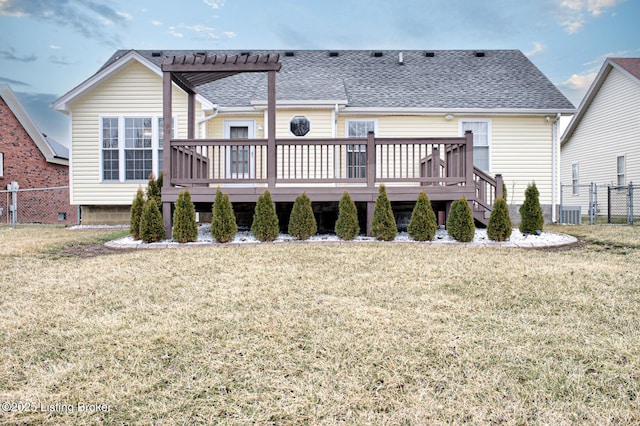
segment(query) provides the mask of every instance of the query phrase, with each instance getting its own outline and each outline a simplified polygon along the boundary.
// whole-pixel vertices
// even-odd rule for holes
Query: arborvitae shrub
[[[414,240],[421,241],[429,241],[434,238],[437,227],[437,222],[436,217],[427,194],[423,191],[418,196],[407,230],[409,234]]]
[[[508,206],[504,198],[498,198],[494,203],[492,211],[488,222],[487,233],[488,238],[497,241],[506,241],[510,236],[512,232],[512,224],[510,218]]]
[[[265,190],[265,193],[259,197],[256,204],[252,227],[251,230],[253,235],[261,241],[272,241],[276,239],[279,233],[279,226],[278,219],[272,199],[268,190]]]
[[[506,201],[508,199],[507,196],[507,187],[505,182],[503,180],[502,187],[502,193],[503,191],[502,198]]]
[[[222,243],[226,243],[233,240],[237,232],[237,225],[235,216],[232,205],[227,194],[223,194],[218,188],[216,195],[215,201],[213,205],[213,217],[211,227],[211,232],[216,241]]]
[[[198,229],[195,212],[195,208],[188,190],[186,190],[179,193],[178,198],[175,205],[175,209],[173,215],[173,226],[172,239],[180,243],[195,242],[197,239],[198,233]]]
[[[316,234],[317,230],[316,221],[313,212],[311,200],[305,192],[297,197],[295,201],[289,218],[288,231],[290,235],[301,240],[306,240],[311,236]]]
[[[132,236],[135,240],[140,240],[140,221],[143,209],[145,202],[143,190],[140,187],[137,192],[131,207],[130,218],[130,232]]]
[[[357,209],[349,193],[345,191],[339,202],[339,211],[338,218],[335,225],[335,231],[337,236],[344,240],[353,240],[360,232]]]
[[[152,173],[148,177],[147,196],[147,200],[154,200],[157,206],[159,211],[162,212],[161,186],[160,188],[154,174]]]
[[[544,222],[543,215],[539,200],[539,192],[534,182],[527,187],[525,191],[525,199],[523,204],[519,210],[521,217],[521,222],[519,228],[522,233],[534,233],[537,231],[542,231]]]
[[[397,227],[391,205],[387,195],[385,186],[381,185],[379,189],[379,194],[376,200],[374,210],[374,215],[372,221],[372,232],[373,236],[380,240],[387,241],[393,240],[396,236],[397,232]]]
[[[163,220],[156,203],[152,200],[146,200],[142,213],[140,223],[140,237],[143,242],[148,243],[160,241],[165,237],[165,231],[163,225]]]
[[[461,242],[469,242],[473,240],[475,232],[475,226],[471,209],[464,195],[462,198],[453,202],[451,206],[447,223],[447,230],[450,236]]]

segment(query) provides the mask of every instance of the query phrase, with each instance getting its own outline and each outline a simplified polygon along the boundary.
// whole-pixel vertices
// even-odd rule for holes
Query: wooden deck
[[[170,141],[170,168],[165,179],[169,185],[163,188],[163,202],[174,203],[180,191],[187,186],[195,203],[213,203],[218,186],[227,194],[232,202],[252,203],[268,188],[275,203],[291,202],[304,191],[315,202],[337,202],[344,191],[348,191],[355,202],[366,202],[371,213],[381,184],[385,184],[391,202],[414,202],[421,191],[425,191],[433,201],[451,202],[464,196],[469,200],[477,220],[485,225],[495,199],[502,188],[501,177],[494,178],[473,167],[473,135],[469,134],[459,138],[421,138],[399,139],[375,138],[372,133],[365,139],[276,139],[274,148],[270,148],[266,139],[191,139]],[[246,162],[236,162],[245,154]]]

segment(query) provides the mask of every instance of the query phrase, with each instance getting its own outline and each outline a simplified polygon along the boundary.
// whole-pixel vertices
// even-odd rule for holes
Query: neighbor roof
[[[9,107],[29,136],[33,141],[44,156],[47,162],[63,165],[68,165],[69,152],[67,148],[55,140],[49,137],[40,131],[37,125],[32,119],[14,94],[9,85],[5,84],[0,84],[0,96]]]
[[[612,69],[617,69],[632,80],[639,84],[640,91],[640,58],[607,58],[593,82],[584,97],[576,113],[572,118],[563,135],[561,144],[563,145],[569,140],[602,86]]]
[[[289,51],[259,50],[255,51],[135,50],[146,60],[160,68],[163,59],[169,56],[181,56],[193,54],[220,55],[239,55],[249,53],[253,55],[268,55],[279,54],[282,67],[277,77],[276,94],[278,101],[318,103],[336,103],[353,108],[412,108],[438,110],[475,109],[533,110],[573,112],[575,108],[571,103],[521,51],[515,50],[488,50],[481,53],[468,50],[438,50],[434,51],[398,50],[373,51],[369,50],[303,50]],[[223,107],[246,107],[267,102],[267,74],[243,73],[197,87],[199,93],[211,102]],[[98,73],[132,51],[119,49],[104,65]],[[398,60],[402,53],[402,63]]]

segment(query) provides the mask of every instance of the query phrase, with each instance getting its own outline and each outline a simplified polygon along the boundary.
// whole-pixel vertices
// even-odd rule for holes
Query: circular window
[[[296,136],[304,136],[309,133],[310,129],[310,121],[306,117],[302,116],[296,116],[291,119],[290,126],[290,132]]]

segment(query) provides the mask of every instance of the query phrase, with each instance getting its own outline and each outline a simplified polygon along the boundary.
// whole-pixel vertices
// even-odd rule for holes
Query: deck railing
[[[171,184],[182,186],[213,186],[221,184],[241,183],[248,184],[267,183],[271,180],[267,173],[269,161],[275,161],[275,183],[280,185],[295,184],[342,184],[373,187],[378,182],[409,185],[445,187],[459,185],[480,185],[478,178],[474,178],[472,135],[458,138],[375,138],[372,133],[366,138],[317,139],[276,139],[275,154],[268,152],[267,139],[203,139],[171,140]],[[490,192],[485,188],[477,190],[484,193]]]

